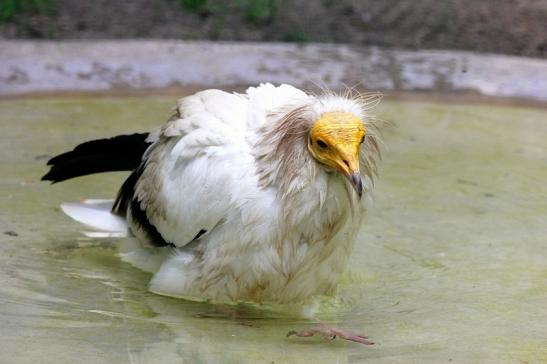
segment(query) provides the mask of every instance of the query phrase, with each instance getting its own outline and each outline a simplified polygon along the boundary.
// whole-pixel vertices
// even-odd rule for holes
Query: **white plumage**
[[[246,94],[232,94],[217,90],[207,90],[179,100],[175,115],[157,131],[147,137],[151,145],[145,152],[130,196],[119,196],[116,207],[128,201],[125,216],[129,229],[135,237],[126,239],[120,253],[122,259],[154,274],[150,284],[151,291],[164,295],[218,301],[303,302],[315,295],[333,294],[340,273],[344,271],[369,200],[379,152],[376,130],[366,114],[366,103],[363,99],[331,95],[314,96],[288,85],[265,84],[247,89]],[[342,131],[328,131],[325,135],[352,145],[346,134],[353,132],[367,135],[360,149],[356,170],[360,167],[360,178],[339,172],[353,163],[344,158],[339,171],[322,158],[322,148],[315,145],[310,130],[325,115],[341,119],[350,114],[362,122],[362,127],[336,119]],[[116,213],[105,213],[112,207],[104,204],[64,205],[63,210],[75,219],[108,233],[123,234],[128,230]],[[168,245],[157,247],[150,244],[150,233],[140,220],[139,208]],[[333,143],[325,149],[325,158],[346,152]],[[362,187],[362,198],[355,192]]]

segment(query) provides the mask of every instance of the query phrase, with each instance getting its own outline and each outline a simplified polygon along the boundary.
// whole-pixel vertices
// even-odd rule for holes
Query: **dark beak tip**
[[[363,190],[362,179],[360,173],[354,172],[356,173],[352,173],[349,179],[356,192],[358,194],[359,200],[362,196],[362,192]]]

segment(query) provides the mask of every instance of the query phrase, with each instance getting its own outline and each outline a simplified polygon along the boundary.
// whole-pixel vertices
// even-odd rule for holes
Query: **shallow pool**
[[[370,336],[377,344],[371,347],[339,341],[326,342],[321,339],[285,338],[286,331],[306,325],[277,309],[241,307],[236,317],[214,306],[163,297],[147,292],[148,275],[117,259],[114,240],[92,240],[82,237],[80,226],[61,213],[59,203],[87,198],[112,198],[125,175],[121,173],[86,177],[52,186],[39,181],[48,158],[85,140],[134,131],[147,131],[167,119],[175,99],[171,97],[136,98],[43,98],[0,101],[1,144],[0,217],[0,363],[172,363],[176,362],[271,363],[337,363],[356,362],[379,363],[532,363],[547,362],[547,122],[545,110],[500,106],[384,101],[377,114],[397,124],[387,132],[383,168],[375,193],[375,205],[357,243],[347,274],[342,278],[337,298],[324,300],[321,318]]]

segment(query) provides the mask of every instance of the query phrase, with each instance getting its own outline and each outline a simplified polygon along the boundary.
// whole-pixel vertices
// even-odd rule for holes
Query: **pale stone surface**
[[[56,42],[16,41],[0,41],[0,95],[45,91],[74,90],[104,90],[124,88],[162,88],[172,86],[201,85],[211,87],[256,84],[261,82],[288,83],[299,85],[315,85],[333,87],[360,85],[369,90],[389,90],[472,91],[491,96],[513,97],[547,101],[547,61],[506,56],[450,51],[400,51],[327,44],[300,45],[276,43],[226,43],[147,40],[143,41],[70,41]]]

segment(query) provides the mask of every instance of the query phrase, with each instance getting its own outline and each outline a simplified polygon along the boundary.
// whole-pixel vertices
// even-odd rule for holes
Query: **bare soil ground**
[[[414,49],[456,49],[527,56],[543,58],[547,57],[547,0],[301,0],[225,1],[213,0],[193,2],[203,4],[193,9],[182,6],[183,0],[127,0],[123,1],[103,0],[88,1],[76,0],[56,0],[56,6],[50,12],[39,14],[21,14],[9,22],[0,24],[0,38],[43,38],[48,39],[149,38],[200,39],[258,41],[337,42]],[[250,3],[262,3],[257,13],[248,7]]]

